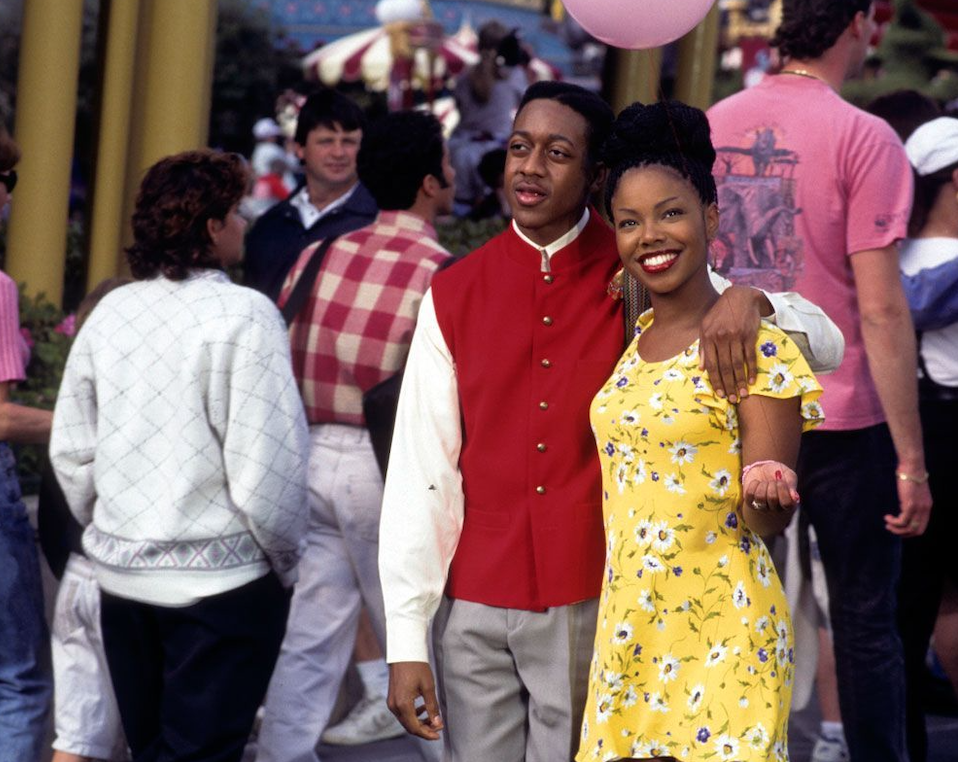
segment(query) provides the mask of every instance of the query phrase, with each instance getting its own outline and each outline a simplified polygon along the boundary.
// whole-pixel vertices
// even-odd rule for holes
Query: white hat
[[[271,118],[265,117],[260,119],[254,124],[253,131],[254,137],[258,140],[265,140],[283,135],[283,133],[278,124]]]
[[[905,143],[905,149],[910,162],[919,176],[927,176],[947,167],[958,164],[958,119],[950,117],[939,117],[923,124],[915,130]]]

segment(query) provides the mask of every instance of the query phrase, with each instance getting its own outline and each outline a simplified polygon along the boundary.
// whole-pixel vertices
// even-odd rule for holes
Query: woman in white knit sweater
[[[51,459],[72,511],[85,527],[83,543],[101,586],[104,643],[124,727],[134,760],[239,760],[280,645],[305,524],[306,423],[291,367],[285,328],[275,305],[257,292],[232,284],[222,269],[241,259],[244,223],[235,210],[246,187],[247,173],[239,157],[201,150],[165,158],[146,172],[133,215],[134,244],[126,252],[135,281],[107,295],[82,327],[70,354],[54,416]]]

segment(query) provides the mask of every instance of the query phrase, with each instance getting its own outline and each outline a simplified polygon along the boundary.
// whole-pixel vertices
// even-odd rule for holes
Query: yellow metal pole
[[[717,2],[700,24],[679,41],[679,58],[675,90],[675,98],[704,110],[710,107],[715,74],[719,33],[719,10]]]
[[[144,75],[145,100],[142,124],[143,132],[142,154],[139,158],[139,167],[144,170],[160,158],[173,153],[205,146],[208,134],[209,99],[213,65],[213,48],[210,44],[210,37],[215,34],[216,0],[152,0],[147,7],[148,20],[147,63]]]
[[[652,50],[628,50],[614,49],[613,81],[609,90],[611,104],[616,113],[637,100],[647,104],[658,100],[661,81],[662,51],[659,47]]]
[[[100,11],[108,13],[97,159],[91,221],[89,264],[86,289],[90,290],[101,281],[116,274],[120,265],[124,219],[124,207],[130,127],[131,97],[136,66],[136,50],[139,3],[122,0],[111,0]]]
[[[207,142],[214,56],[217,9],[216,0],[141,0],[140,5],[136,58],[136,78],[131,100],[132,108],[124,213],[123,243],[128,245],[132,241],[128,222],[133,209],[136,193],[145,171],[160,158],[177,152],[203,147]],[[119,267],[124,271],[125,261]]]
[[[62,298],[68,210],[82,23],[83,0],[25,0],[23,11],[15,128],[15,137],[24,152],[18,170],[20,178],[11,207],[6,270],[14,280],[26,282],[29,294],[43,293],[57,305]]]

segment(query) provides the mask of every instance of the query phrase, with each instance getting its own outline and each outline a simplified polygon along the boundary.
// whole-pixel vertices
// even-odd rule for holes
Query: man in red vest
[[[604,556],[599,463],[589,425],[588,404],[612,370],[625,342],[622,302],[609,297],[608,287],[620,266],[613,233],[587,201],[602,181],[598,153],[614,116],[598,95],[571,84],[548,82],[530,86],[522,101],[509,142],[505,178],[514,217],[512,226],[477,251],[435,277],[424,298],[407,363],[382,511],[380,565],[387,620],[387,660],[390,664],[390,707],[410,733],[435,740],[444,727],[445,758],[454,762],[519,760],[554,762],[571,759],[575,753],[591,655]],[[746,385],[742,367],[754,368],[754,347],[760,315],[770,316],[809,345],[819,368],[838,364],[843,344],[826,317],[806,302],[796,307],[789,296],[770,297],[752,288],[730,287],[703,324],[702,339],[711,376],[734,399]],[[440,701],[428,663],[427,633],[433,618]]]

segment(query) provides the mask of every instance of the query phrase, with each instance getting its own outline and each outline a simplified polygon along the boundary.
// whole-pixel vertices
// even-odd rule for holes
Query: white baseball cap
[[[265,117],[258,120],[253,127],[253,135],[258,140],[266,140],[275,137],[281,136],[283,133],[276,121],[271,118]]]
[[[905,149],[910,162],[919,176],[927,176],[947,167],[958,164],[958,119],[950,117],[940,117],[927,122],[916,129],[905,143]]]

